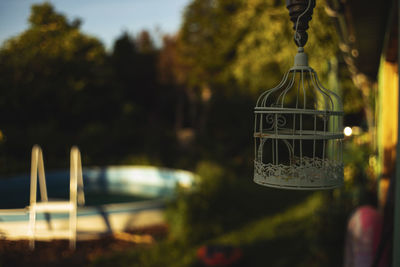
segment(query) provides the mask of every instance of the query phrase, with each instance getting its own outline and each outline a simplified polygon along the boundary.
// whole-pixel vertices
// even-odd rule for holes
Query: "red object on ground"
[[[206,245],[199,248],[197,252],[197,255],[200,261],[206,266],[229,266],[236,263],[241,259],[243,254],[241,249],[230,246],[214,245]]]
[[[372,265],[381,237],[382,221],[382,216],[373,206],[360,206],[352,215],[348,223],[345,248],[344,267],[363,267]],[[381,267],[386,266],[383,260],[379,266]]]

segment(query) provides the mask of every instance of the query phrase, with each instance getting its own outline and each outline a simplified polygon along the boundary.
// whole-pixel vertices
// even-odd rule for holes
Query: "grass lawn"
[[[332,259],[327,263],[327,254],[319,248],[321,241],[317,234],[318,218],[317,214],[323,207],[323,193],[317,192],[311,194],[299,203],[291,206],[281,212],[262,217],[243,225],[239,228],[208,241],[207,244],[226,244],[238,246],[242,248],[244,256],[240,266],[323,266],[340,266],[343,248],[341,244],[331,247],[338,256],[332,263]],[[135,248],[126,252],[115,254],[110,257],[97,259],[92,265],[96,266],[139,266],[143,267],[150,266],[199,266],[196,260],[196,251],[198,247],[179,244],[166,240],[149,247]],[[321,242],[330,243],[329,239]]]

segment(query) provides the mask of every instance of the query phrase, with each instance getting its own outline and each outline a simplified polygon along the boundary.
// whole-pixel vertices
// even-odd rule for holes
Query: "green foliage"
[[[196,245],[216,238],[260,218],[278,213],[305,198],[309,195],[309,192],[301,191],[288,191],[272,189],[256,185],[250,178],[251,173],[241,171],[240,168],[217,165],[211,162],[204,161],[199,163],[196,169],[198,176],[194,188],[190,190],[181,188],[178,190],[176,198],[168,207],[167,212],[167,219],[170,229],[170,239],[188,246]]]
[[[258,218],[248,217],[245,224],[239,225],[234,229],[227,229],[221,234],[205,242],[207,243],[232,245],[240,247],[243,251],[244,256],[241,266],[261,267],[267,264],[273,266],[337,266],[341,264],[341,251],[334,246],[341,246],[343,237],[334,230],[337,226],[331,227],[339,221],[335,220],[328,221],[333,217],[322,218],[329,224],[324,224],[325,229],[320,229],[322,216],[321,211],[325,210],[324,216],[328,215],[325,204],[325,194],[319,192],[309,195],[305,198],[299,198],[284,210],[269,214],[264,214]],[[177,242],[177,240],[167,240],[150,247],[137,247],[128,252],[115,254],[111,256],[98,258],[91,266],[139,266],[143,267],[158,266],[198,266],[195,256],[197,245],[186,242]],[[278,206],[280,202],[286,202],[291,198],[276,198],[273,203]],[[268,208],[268,201],[260,203]],[[334,252],[335,259],[326,252]],[[209,164],[204,163],[204,168]],[[324,231],[322,236],[320,230]]]
[[[40,5],[32,5],[32,12],[30,18],[29,16],[29,21],[33,27],[42,27],[44,26],[55,29],[56,28],[65,28],[63,29],[72,28],[78,28],[81,21],[76,20],[71,23],[68,23],[65,16],[61,14],[56,13],[52,5],[46,2]]]
[[[293,58],[297,49],[293,41],[293,34],[292,25],[287,19],[287,10],[283,3],[275,4],[271,1],[267,4],[263,1],[249,1],[247,6],[243,11],[238,20],[244,22],[251,21],[247,35],[243,38],[237,49],[237,55],[232,66],[232,71],[238,82],[254,92],[258,92],[261,88],[265,89],[274,87],[280,81],[282,73],[286,71],[293,63]],[[309,31],[309,40],[305,47],[305,51],[308,52],[310,64],[323,78],[326,75],[327,69],[321,62],[326,62],[332,57],[334,57],[337,50],[337,42],[334,32],[334,26],[324,11],[323,5],[317,5],[314,12]]]
[[[271,88],[278,83],[283,72],[291,66],[297,49],[293,41],[293,32],[291,23],[287,20],[288,12],[283,2],[254,0],[255,1],[203,1],[199,0],[191,3],[186,10],[180,36],[182,53],[189,58],[188,64],[192,66],[188,74],[194,77],[189,81],[189,86],[198,85],[206,81],[210,84],[221,83],[227,85],[234,81],[244,90],[257,94],[262,89]],[[310,52],[310,63],[323,78],[328,70],[321,62],[327,61],[336,55],[337,47],[337,41],[333,23],[324,11],[323,5],[318,5],[315,9],[309,32],[310,37],[305,49]]]
[[[186,9],[184,16],[184,22],[179,34],[180,48],[180,52],[184,55],[186,62],[189,68],[187,84],[191,87],[201,86],[204,82],[209,83],[213,83],[223,79],[225,69],[233,58],[236,48],[236,42],[240,37],[241,30],[234,27],[233,17],[244,4],[244,0],[226,1],[211,1],[213,0],[202,1],[194,0]]]
[[[67,21],[65,17],[55,12],[50,4],[45,3],[41,5],[33,5],[30,19],[31,27],[20,35],[7,41],[0,50],[0,99],[0,109],[3,131],[7,138],[6,152],[10,158],[15,157],[30,150],[31,144],[40,143],[48,145],[52,151],[64,152],[65,146],[77,142],[80,132],[91,131],[87,128],[96,125],[95,121],[101,120],[114,112],[100,108],[108,104],[116,103],[117,99],[111,95],[104,97],[107,92],[107,81],[110,71],[105,65],[106,55],[103,45],[96,39],[83,34],[79,30],[79,23]]]
[[[183,24],[177,36],[165,37],[162,49],[157,49],[154,45],[151,36],[145,31],[134,38],[125,32],[117,39],[111,53],[107,54],[102,44],[96,39],[81,32],[79,21],[70,21],[47,3],[33,6],[29,28],[18,36],[7,41],[0,49],[0,115],[4,123],[1,130],[4,136],[1,149],[8,159],[3,165],[10,169],[1,172],[16,171],[21,168],[13,165],[24,159],[33,143],[43,144],[46,154],[54,155],[46,162],[49,167],[64,167],[65,153],[70,145],[77,144],[86,152],[83,158],[86,164],[114,164],[132,162],[129,158],[145,155],[153,162],[172,167],[194,168],[199,160],[206,158],[227,165],[240,165],[250,168],[251,149],[252,109],[260,89],[274,86],[281,78],[281,72],[289,66],[296,49],[292,39],[293,32],[283,4],[275,1],[223,1],[196,1],[189,4],[185,11]],[[336,46],[328,19],[320,6],[315,11],[310,30],[310,40],[306,48],[313,51],[311,61],[322,58],[327,59],[335,54]],[[329,70],[328,64],[315,64],[315,69],[322,68],[322,75]],[[191,133],[189,141],[181,139],[182,134]]]
[[[2,173],[26,171],[20,166],[20,161],[26,162],[26,158],[33,144],[37,143],[43,146],[46,155],[53,155],[45,161],[47,166],[51,168],[65,167],[67,151],[71,145],[79,145],[84,153],[84,164],[108,164],[128,162],[124,156],[132,157],[132,150],[139,155],[146,154],[157,161],[165,156],[160,152],[154,151],[154,147],[160,146],[164,142],[173,146],[172,126],[173,116],[170,107],[173,103],[171,94],[162,88],[157,79],[157,59],[158,53],[148,32],[142,32],[136,39],[124,34],[117,40],[112,54],[108,55],[100,41],[79,31],[80,21],[76,20],[71,22],[63,15],[59,13],[48,3],[32,5],[29,28],[19,35],[5,42],[0,49],[0,117],[2,121],[1,130],[4,137],[0,148],[6,157],[1,157]],[[165,129],[161,138],[147,133],[155,131],[158,126]],[[165,145],[166,150],[170,150],[170,145]]]
[[[345,166],[344,172],[345,184],[341,197],[337,200],[348,201],[351,206],[354,207],[361,205],[368,204],[373,205],[376,200],[371,194],[373,190],[375,181],[369,176],[372,172],[369,165],[370,156],[373,155],[372,150],[369,144],[360,142],[368,134],[364,134],[359,136],[353,136],[352,139],[348,139],[344,146],[344,151],[345,151],[343,159]]]
[[[115,253],[114,255],[106,257],[99,257],[89,266],[100,266],[104,267],[108,266],[112,267],[121,266],[154,267],[167,266],[176,267],[193,266],[195,259],[195,249],[192,247],[186,247],[174,242],[167,242],[163,241],[151,247],[136,247],[129,251],[122,253]]]
[[[352,114],[357,114],[364,111],[365,107],[361,90],[355,87],[351,79],[347,70],[342,68],[340,76],[344,78],[340,80],[343,94],[342,93],[343,108],[346,115],[348,116]],[[350,124],[351,126],[356,125],[360,126],[362,121],[354,122]],[[356,116],[354,117],[358,118],[361,116]]]
[[[231,191],[233,182],[231,178],[220,166],[210,162],[200,162],[195,172],[200,176],[194,189],[189,191],[182,188],[178,192],[178,198],[175,202],[171,204],[167,212],[167,216],[170,227],[171,237],[190,244],[205,240],[213,236],[220,234],[224,231],[224,227],[228,222],[226,221],[227,217],[225,212],[229,203],[230,196],[229,192]]]

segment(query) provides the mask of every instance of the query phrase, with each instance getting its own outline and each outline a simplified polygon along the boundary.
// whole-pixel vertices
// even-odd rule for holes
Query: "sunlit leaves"
[[[292,23],[289,19],[288,11],[283,2],[257,0],[243,1],[239,0],[233,1],[216,0],[212,1],[203,1],[195,0],[187,7],[184,18],[184,22],[178,38],[180,51],[189,66],[188,79],[188,86],[200,86],[205,83],[212,84],[218,84],[228,87],[238,87],[242,90],[257,95],[260,91],[272,87],[278,83],[283,73],[292,66],[297,49],[293,41],[294,32]],[[314,10],[313,18],[310,24],[309,39],[306,49],[310,57],[310,64],[323,78],[328,70],[326,62],[332,57],[336,56],[337,44],[333,21],[325,14],[323,4],[319,4]]]
[[[234,75],[240,84],[247,87],[248,90],[257,91],[264,89],[271,88],[280,81],[280,77],[293,63],[293,58],[298,50],[293,41],[293,35],[292,24],[289,20],[287,8],[282,4],[265,6],[264,1],[252,1],[239,16],[245,21],[249,21],[250,17],[246,19],[246,14],[257,15],[249,26],[249,30],[242,42],[239,43],[237,49],[237,56],[231,68]],[[310,65],[319,72],[326,72],[327,70],[323,63],[328,61],[331,57],[335,56],[337,49],[337,43],[335,38],[333,22],[328,18],[323,9],[323,5],[318,5],[314,10],[313,20],[310,23],[309,36],[309,40],[305,48],[309,55],[310,61]],[[251,10],[260,10],[258,14]]]

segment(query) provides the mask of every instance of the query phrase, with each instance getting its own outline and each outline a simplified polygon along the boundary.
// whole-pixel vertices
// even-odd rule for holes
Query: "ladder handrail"
[[[48,201],[46,184],[44,167],[43,154],[42,150],[39,145],[34,145],[32,149],[31,162],[31,167],[30,200],[30,205],[34,204],[36,203],[37,187],[37,175],[39,171],[39,185],[41,197],[41,201],[46,202]]]
[[[82,164],[81,161],[81,154],[78,148],[79,147],[74,146],[71,148],[70,157],[70,201],[74,203],[76,206],[76,204],[80,205],[84,205],[85,201],[83,186]]]

